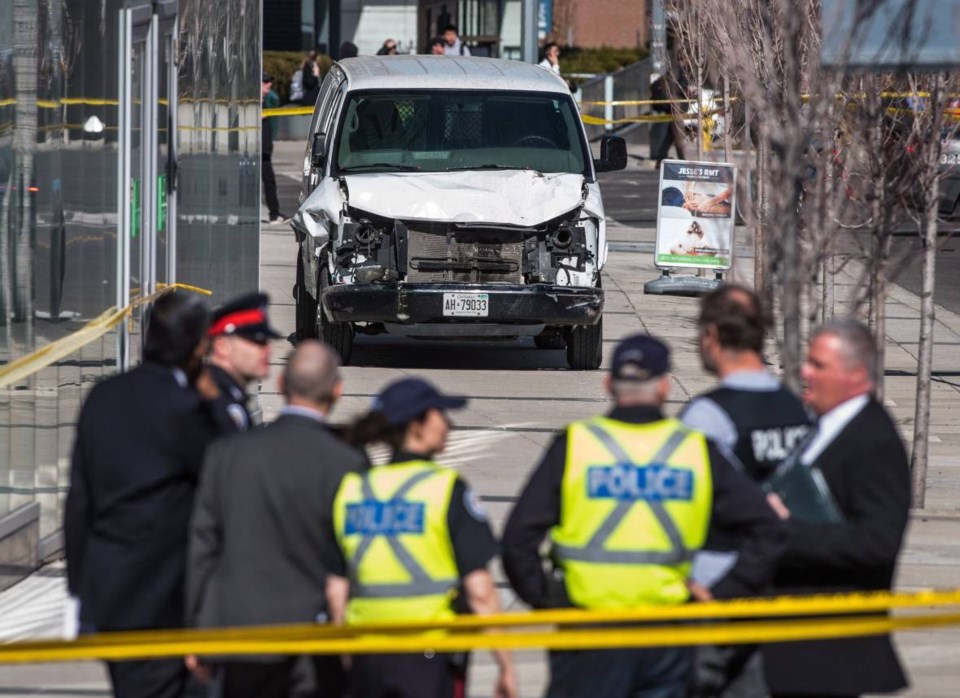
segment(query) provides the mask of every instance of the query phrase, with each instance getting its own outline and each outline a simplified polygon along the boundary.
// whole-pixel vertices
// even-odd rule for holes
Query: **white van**
[[[601,359],[603,293],[599,276],[607,254],[604,213],[595,172],[625,168],[627,152],[622,138],[603,137],[600,160],[592,160],[579,113],[565,82],[551,71],[515,61],[437,56],[354,57],[334,64],[324,81],[315,110],[303,164],[301,207],[291,222],[300,245],[295,289],[298,337],[323,337],[349,362],[355,333],[386,333],[423,339],[532,337],[539,348],[557,348],[566,343],[568,362],[573,369],[598,369]]]

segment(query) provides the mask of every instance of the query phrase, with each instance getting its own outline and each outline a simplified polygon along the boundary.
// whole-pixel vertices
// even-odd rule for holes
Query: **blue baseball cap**
[[[646,381],[670,372],[670,352],[668,347],[661,341],[647,334],[635,334],[623,339],[615,349],[612,362],[612,377],[617,380]]]
[[[428,382],[418,378],[406,378],[394,382],[387,386],[375,400],[374,409],[382,412],[390,425],[405,424],[419,417],[431,409],[447,410],[463,408],[467,403],[466,397],[444,395]]]

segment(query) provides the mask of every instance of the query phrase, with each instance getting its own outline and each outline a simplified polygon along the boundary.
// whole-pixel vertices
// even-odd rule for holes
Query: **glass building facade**
[[[193,0],[0,0],[0,367],[72,333],[108,309],[175,280],[212,290],[212,303],[258,287],[259,276],[261,7],[259,0],[222,0],[214,4]],[[82,399],[97,380],[116,371],[127,355],[134,364],[140,352],[139,314],[127,324],[76,350],[70,357],[0,389],[0,588],[34,568],[40,559],[57,551],[76,419]]]

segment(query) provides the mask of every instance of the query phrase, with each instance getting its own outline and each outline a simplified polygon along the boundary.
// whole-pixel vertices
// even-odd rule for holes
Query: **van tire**
[[[333,348],[339,355],[343,365],[348,365],[351,357],[354,337],[354,327],[352,323],[331,321],[326,317],[321,303],[317,304],[316,323],[319,330],[319,338]],[[329,283],[329,272],[325,267],[320,270],[320,293]]]
[[[600,367],[602,359],[602,318],[594,325],[572,327],[567,338],[567,361],[570,368],[574,370],[595,370]]]
[[[297,341],[318,337],[317,321],[318,317],[318,302],[306,291],[302,260],[302,252],[298,252],[297,260],[296,283],[294,290],[294,297],[296,306],[295,313],[295,331]]]

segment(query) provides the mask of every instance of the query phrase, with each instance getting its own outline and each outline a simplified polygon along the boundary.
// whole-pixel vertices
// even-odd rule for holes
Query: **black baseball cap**
[[[263,71],[262,74],[262,82],[264,83],[268,83],[273,82],[273,79],[271,75],[265,71]]]
[[[235,335],[256,342],[263,343],[282,336],[269,324],[267,313],[269,298],[266,293],[250,293],[236,298],[214,310],[213,317],[207,334],[210,338],[221,335]]]
[[[615,380],[644,381],[666,374],[670,371],[670,351],[666,344],[647,334],[628,335],[615,349],[612,362],[612,376]]]
[[[388,423],[392,425],[405,424],[419,417],[431,409],[447,410],[463,408],[467,403],[467,398],[460,396],[444,395],[428,382],[418,378],[405,378],[394,382],[387,386],[375,400],[374,409],[383,413]]]

